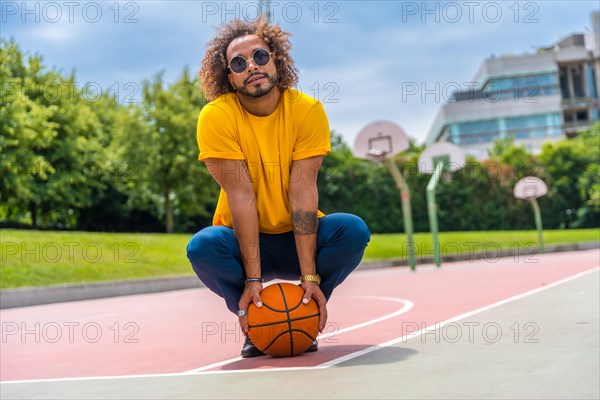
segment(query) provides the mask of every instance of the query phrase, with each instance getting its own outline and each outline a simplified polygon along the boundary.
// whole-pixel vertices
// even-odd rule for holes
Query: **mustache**
[[[252,79],[258,75],[262,76],[268,79],[269,79],[269,75],[265,73],[263,73],[257,72],[247,77],[244,81],[244,85],[245,85]]]

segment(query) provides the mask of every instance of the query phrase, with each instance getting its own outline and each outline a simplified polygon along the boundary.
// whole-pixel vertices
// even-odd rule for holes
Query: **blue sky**
[[[590,12],[598,7],[597,1],[410,1],[271,1],[271,17],[292,34],[293,55],[300,70],[300,90],[322,101],[329,116],[331,127],[342,134],[349,145],[362,127],[375,120],[390,120],[400,125],[420,144],[424,141],[436,114],[451,92],[450,87],[462,86],[471,81],[483,60],[491,55],[520,54],[548,45],[573,32],[584,32],[590,25]],[[173,81],[186,65],[196,74],[207,43],[219,24],[234,18],[253,19],[257,13],[258,1],[3,1],[0,5],[1,36],[5,38],[14,37],[24,51],[43,54],[45,64],[68,73],[74,70],[80,87],[87,85],[99,90],[117,92],[121,101],[135,100],[141,82],[162,70],[167,81]]]

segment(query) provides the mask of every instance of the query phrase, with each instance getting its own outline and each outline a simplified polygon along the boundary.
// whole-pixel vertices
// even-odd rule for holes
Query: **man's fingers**
[[[313,287],[313,285],[303,284],[303,288],[305,291],[303,298],[303,303],[307,305],[312,297],[315,301],[319,309],[320,316],[319,321],[319,331],[322,332],[324,331],[327,320],[327,311],[326,307],[327,301],[325,297],[321,291],[318,287]]]
[[[262,301],[260,296],[261,290],[262,292],[262,287],[260,284],[252,283],[251,286],[246,286],[245,292],[243,293],[247,294],[248,304],[252,302],[253,303],[258,307],[262,307]]]
[[[326,305],[327,303],[325,297],[322,295],[316,298],[319,309],[320,314],[319,323],[319,331],[322,333],[326,325],[327,319],[327,310]]]
[[[251,298],[243,295],[239,302],[238,306],[240,310],[247,310],[249,305],[251,301]]]
[[[312,290],[313,289],[309,288],[305,291],[303,299],[303,304],[308,304],[312,296]]]
[[[260,308],[261,306],[262,308],[262,301],[260,295],[260,293],[257,289],[253,294],[253,301],[256,306]]]
[[[248,334],[249,330],[248,319],[247,315],[244,316],[239,318],[240,325],[241,329],[244,334]]]
[[[320,304],[319,307],[320,316],[319,321],[319,331],[322,333],[326,325],[327,319],[327,313],[326,304]]]
[[[256,307],[262,307],[262,301],[260,295],[262,289],[262,285],[253,282],[245,287],[240,300],[238,304],[238,310],[243,310],[247,312],[248,310],[249,305],[253,302]],[[247,335],[249,331],[248,319],[247,313],[239,318],[240,326],[243,333]]]
[[[327,307],[326,309],[327,302],[325,298],[321,292],[321,294],[314,297],[315,300],[318,306],[320,315],[319,322],[319,332],[323,332],[324,329],[326,324],[327,318]]]

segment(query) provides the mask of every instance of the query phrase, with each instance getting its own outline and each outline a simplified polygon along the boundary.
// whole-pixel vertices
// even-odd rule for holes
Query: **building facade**
[[[486,159],[495,139],[513,136],[517,145],[524,145],[533,153],[539,152],[543,143],[576,135],[577,131],[588,128],[600,119],[599,102],[600,62],[600,12],[593,12],[591,18],[593,27],[584,34],[572,34],[552,46],[539,48],[536,53],[517,56],[493,57],[485,60],[469,89],[453,93],[452,99],[441,108],[427,137],[427,145],[440,141],[452,142],[477,159]]]

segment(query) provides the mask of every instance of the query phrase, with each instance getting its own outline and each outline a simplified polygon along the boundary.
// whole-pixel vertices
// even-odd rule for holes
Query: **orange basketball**
[[[302,304],[304,290],[300,287],[290,283],[277,283],[264,288],[261,295],[263,305],[260,309],[251,303],[248,309],[249,336],[255,346],[266,354],[275,357],[295,356],[302,353],[310,347],[318,335],[319,313],[318,306],[312,298],[308,304]]]

